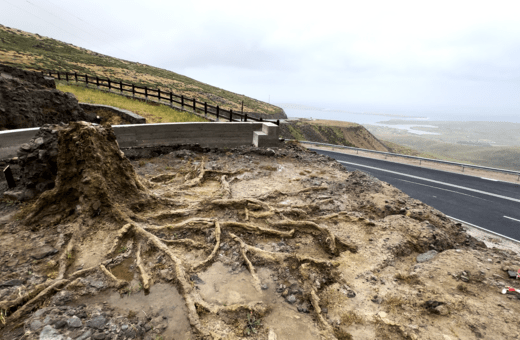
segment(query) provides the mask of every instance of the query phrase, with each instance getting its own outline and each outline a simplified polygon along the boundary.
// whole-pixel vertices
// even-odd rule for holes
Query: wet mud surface
[[[520,268],[520,258],[513,252],[487,248],[438,211],[406,195],[389,185],[361,172],[347,172],[333,160],[291,144],[269,150],[247,147],[228,150],[212,150],[192,147],[158,150],[125,150],[125,155],[109,145],[110,131],[95,131],[86,126],[75,126],[71,139],[79,135],[79,150],[64,142],[74,157],[58,156],[58,171],[55,188],[24,204],[3,199],[0,205],[0,338],[11,339],[300,339],[513,339],[520,336],[516,324],[520,301],[515,294],[500,294],[505,286],[519,287],[506,271]],[[92,154],[89,145],[99,145]],[[101,161],[90,164],[89,158]]]

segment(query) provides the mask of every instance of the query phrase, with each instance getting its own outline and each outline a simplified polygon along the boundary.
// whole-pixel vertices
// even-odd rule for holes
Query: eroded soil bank
[[[262,149],[249,147],[229,150],[213,150],[194,147],[125,150],[124,157],[113,143],[111,129],[78,123],[61,131],[56,186],[30,202],[20,203],[4,199],[0,204],[0,338],[5,339],[363,339],[518,339],[518,320],[520,301],[514,294],[500,294],[505,286],[520,288],[519,281],[508,277],[507,269],[520,269],[520,259],[517,253],[488,248],[465,233],[461,226],[452,223],[440,212],[361,172],[346,172],[336,161],[289,144],[280,148]]]

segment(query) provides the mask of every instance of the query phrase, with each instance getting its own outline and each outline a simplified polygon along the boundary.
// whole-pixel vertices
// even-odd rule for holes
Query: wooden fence
[[[194,98],[191,98],[165,91],[155,88],[143,87],[138,85],[125,83],[121,81],[113,81],[108,78],[100,78],[97,76],[91,76],[76,73],[45,71],[41,73],[59,80],[81,82],[99,87],[104,87],[111,91],[118,91],[122,94],[131,93],[132,97],[148,99],[155,98],[158,102],[168,104],[174,108],[174,103],[179,104],[182,110],[190,109],[195,113],[204,114],[205,117],[214,116],[216,121],[243,122],[251,121],[264,122],[270,122],[279,125],[279,120],[268,120],[261,118],[255,118],[243,113],[235,112],[231,109],[226,109],[203,102],[198,101]]]

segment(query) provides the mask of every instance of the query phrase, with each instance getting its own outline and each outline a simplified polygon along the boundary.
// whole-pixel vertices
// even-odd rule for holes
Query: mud
[[[226,150],[203,149],[195,146],[125,150],[125,157],[113,143],[109,128],[73,124],[60,133],[56,187],[26,204],[2,200],[0,226],[0,337],[8,339],[38,339],[53,333],[54,338],[90,339],[300,339],[513,339],[520,336],[516,324],[520,303],[516,295],[499,293],[506,286],[520,287],[504,270],[520,268],[520,257],[514,252],[487,248],[438,211],[406,195],[390,185],[361,172],[347,172],[337,162],[291,144],[281,148],[263,149],[248,147]],[[436,253],[424,262],[417,262],[417,256],[434,249]]]

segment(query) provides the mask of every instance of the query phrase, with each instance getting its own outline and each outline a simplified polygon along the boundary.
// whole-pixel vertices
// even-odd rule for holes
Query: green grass
[[[145,102],[129,98],[116,94],[85,87],[84,86],[68,85],[57,83],[57,87],[60,91],[73,93],[80,102],[107,105],[131,111],[146,118],[148,123],[192,122],[205,122],[206,120],[190,113],[176,110],[164,105],[155,105]]]

